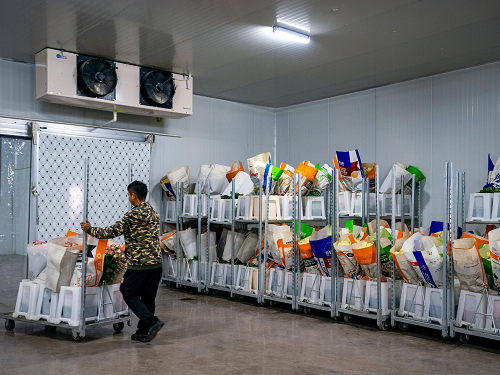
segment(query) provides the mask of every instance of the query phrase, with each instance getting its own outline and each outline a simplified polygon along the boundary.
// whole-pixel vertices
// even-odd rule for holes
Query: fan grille
[[[95,58],[90,58],[80,63],[78,69],[78,87],[81,92],[88,96],[102,98],[113,92],[116,88],[117,82],[118,80],[116,70],[114,64],[106,60]]]
[[[147,72],[142,76],[140,89],[142,98],[148,105],[172,109],[172,100],[175,93],[175,87],[172,73],[159,70],[152,70]]]

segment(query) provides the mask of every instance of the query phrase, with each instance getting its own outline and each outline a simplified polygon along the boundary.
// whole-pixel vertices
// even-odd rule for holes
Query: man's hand
[[[86,222],[81,222],[81,229],[86,233],[88,233],[89,228],[90,230],[91,225],[89,221],[87,219]]]

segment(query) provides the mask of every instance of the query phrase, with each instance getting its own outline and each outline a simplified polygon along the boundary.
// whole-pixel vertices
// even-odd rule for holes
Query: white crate
[[[166,204],[166,211],[165,220],[173,221],[177,220],[177,216],[176,203],[175,201],[168,201]]]
[[[282,220],[281,207],[282,203],[281,202],[281,197],[276,195],[270,195],[269,199],[268,220]],[[250,213],[249,216],[251,220],[258,220],[259,216],[259,196],[256,195],[251,197]],[[264,221],[266,212],[266,208],[265,201],[266,203],[266,198],[263,194],[262,199],[262,218]]]
[[[238,201],[236,219],[239,220],[250,220],[250,216],[251,212],[250,213],[251,201],[251,196],[240,196],[239,198],[238,196]],[[257,214],[258,216],[258,211]]]
[[[120,290],[120,284],[105,285],[102,292],[103,296],[102,300],[103,302],[103,307],[100,313],[101,313],[100,318],[114,318],[128,313],[128,307],[123,298],[123,296]],[[86,303],[87,305],[87,298]],[[87,295],[88,298],[88,292]]]
[[[494,193],[493,196],[492,206],[491,221],[499,221],[500,219],[500,193]]]
[[[489,297],[490,309],[488,312],[489,314],[493,314],[493,321],[490,316],[487,316],[486,319],[485,327],[487,330],[500,329],[500,296],[496,296],[490,295]],[[493,322],[495,323],[495,327],[493,327]]]
[[[184,196],[183,209],[183,215],[194,216],[198,215],[198,195],[194,194],[189,194]],[[201,195],[201,199],[202,211],[201,215],[206,217],[207,213],[207,195]]]
[[[378,305],[377,281],[367,281],[366,284],[365,298],[364,302],[366,311],[376,313]],[[390,313],[391,301],[392,284],[390,279],[385,282],[381,282],[381,306],[382,314],[386,315]],[[399,293],[401,289],[401,281],[395,281],[395,294],[397,297],[395,302],[397,307],[399,298]]]
[[[331,277],[325,276],[321,276],[320,295],[320,303],[321,305],[330,306],[330,308],[332,304],[331,293]],[[344,283],[344,278],[340,278],[339,280],[340,282],[338,286],[340,289],[339,295],[342,296],[343,287]]]
[[[426,321],[430,321],[442,324],[442,306],[443,290],[441,289],[427,287],[426,291],[424,303],[425,308],[424,309],[424,318]]]
[[[286,270],[277,268],[271,268],[269,278],[268,287],[266,291],[268,295],[272,295],[283,298],[285,293],[284,285],[285,287]]]
[[[185,258],[183,259],[184,271],[184,279],[187,281],[195,283],[198,282],[198,270],[199,262],[195,260],[188,260]]]
[[[288,195],[280,197],[281,207],[281,211],[282,219],[285,220],[291,220],[294,218],[293,215],[293,196],[289,196]],[[295,197],[296,207],[297,211],[298,209],[298,197]],[[304,215],[301,211],[301,219],[304,219]]]
[[[289,299],[293,299],[292,298],[294,294],[293,287],[293,273],[287,270],[286,274],[284,286],[284,297]],[[299,277],[300,277],[300,282],[302,283],[304,273],[301,273]]]
[[[29,320],[35,320],[36,316],[36,312],[37,304],[39,293],[40,284],[30,281],[26,279],[21,281],[19,285],[18,294],[15,309],[13,313],[13,317],[23,317]]]
[[[424,304],[426,291],[426,287],[422,285],[418,285],[403,283],[398,311],[398,315],[403,316],[407,316],[411,317],[415,319],[422,319],[424,316]]]
[[[223,214],[224,216],[222,199],[219,197],[215,197],[212,199],[211,210],[211,214],[210,216],[211,220],[216,221],[222,221],[223,216]]]
[[[357,310],[364,310],[364,301],[367,281],[347,278],[344,278],[344,285],[343,289],[341,307],[345,309],[349,308]]]
[[[300,298],[300,301],[311,303],[318,304],[320,300],[320,296],[321,274],[314,274],[304,273],[302,278]]]
[[[61,287],[58,300],[57,309],[53,320],[48,322],[56,324],[63,322],[68,324],[70,326],[79,326],[81,307],[81,287]],[[86,287],[85,314],[86,321],[91,321],[97,319],[99,308],[99,303],[101,292],[101,287]]]
[[[338,195],[338,207],[339,215],[350,215],[352,211],[351,208],[351,203],[352,198],[351,196],[351,192],[345,191],[344,192],[340,192]]]
[[[362,214],[362,193],[353,193],[351,194],[350,215],[357,216],[361,216]]]
[[[468,221],[488,221],[491,219],[493,194],[481,193],[472,193],[470,195],[468,215]]]
[[[458,327],[470,325],[475,328],[485,328],[485,316],[481,314],[486,314],[488,301],[488,297],[486,294],[482,297],[482,293],[476,293],[462,290],[460,293],[460,297],[458,307],[455,323]],[[477,315],[475,313],[477,308]]]
[[[306,220],[326,220],[325,201],[323,196],[317,197],[313,196],[303,197],[303,218]]]
[[[50,289],[46,288],[44,284],[40,285],[35,317],[35,320],[43,319],[50,322],[54,320],[56,314],[59,294],[54,292]]]

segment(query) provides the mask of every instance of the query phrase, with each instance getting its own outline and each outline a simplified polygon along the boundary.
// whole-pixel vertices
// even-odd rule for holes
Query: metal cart
[[[101,289],[100,298],[97,316],[94,320],[88,321],[85,316],[85,307],[86,285],[83,281],[81,296],[81,310],[79,316],[79,324],[76,328],[65,323],[54,324],[44,320],[29,320],[23,317],[14,317],[12,312],[0,313],[0,318],[5,320],[5,328],[10,331],[14,330],[16,322],[20,322],[51,327],[52,329],[63,328],[72,330],[72,336],[75,341],[81,341],[85,336],[87,327],[108,325],[112,325],[115,331],[119,332],[123,330],[125,321],[130,327],[132,324],[132,317],[129,309],[126,314],[112,318],[100,319],[100,309],[103,308],[103,290],[107,290],[106,286]],[[89,160],[88,157],[85,161],[84,183],[83,222],[87,221],[88,209],[88,191],[89,169]],[[86,251],[82,251],[82,280],[86,280],[86,268],[87,256]],[[87,237],[84,233],[82,250],[87,248]],[[114,312],[116,313],[113,303],[111,303]]]

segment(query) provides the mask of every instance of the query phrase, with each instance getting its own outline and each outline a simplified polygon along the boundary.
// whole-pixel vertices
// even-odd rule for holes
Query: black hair
[[[148,190],[147,185],[140,181],[133,181],[132,183],[128,185],[128,191],[135,194],[140,201],[145,200],[148,192]]]

